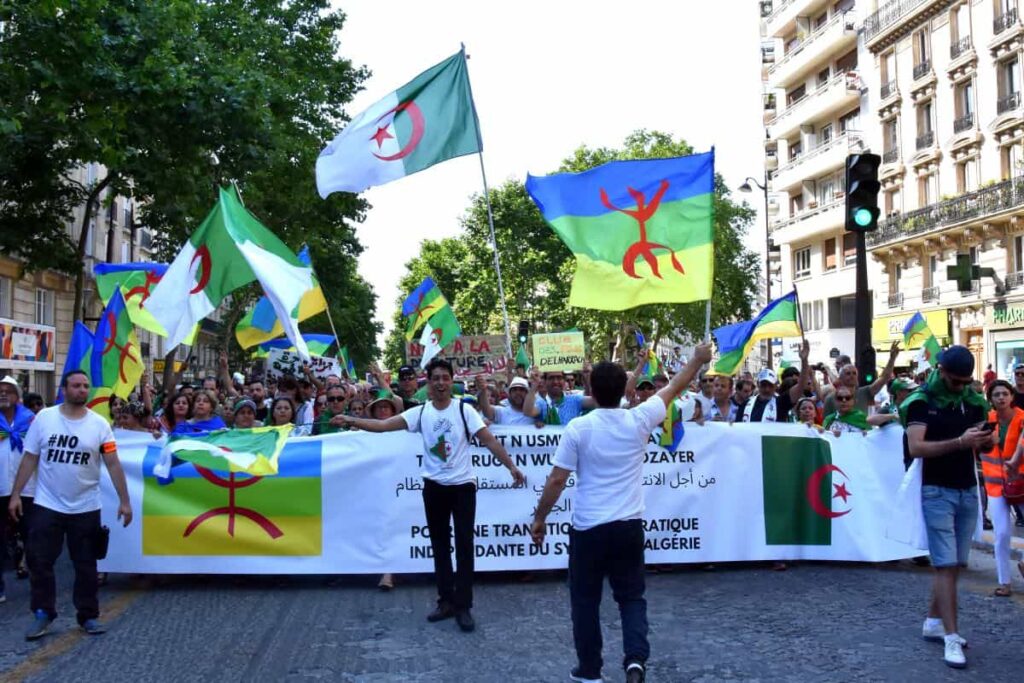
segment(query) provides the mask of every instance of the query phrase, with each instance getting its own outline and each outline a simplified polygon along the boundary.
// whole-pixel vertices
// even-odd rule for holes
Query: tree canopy
[[[527,193],[523,181],[514,178],[491,190],[490,196],[508,311],[513,327],[520,318],[533,321],[535,331],[555,331],[576,328],[586,333],[591,358],[608,358],[611,344],[626,345],[630,326],[638,326],[652,343],[664,338],[679,340],[703,338],[706,303],[646,305],[623,311],[602,311],[568,306],[569,291],[575,266],[573,254],[550,228]],[[465,334],[504,332],[484,197],[476,194],[461,221],[462,233],[455,237],[422,242],[420,253],[406,265],[406,273],[400,282],[401,297],[394,315],[395,325],[385,345],[385,360],[391,368],[401,364],[404,352],[404,326],[401,322],[401,299],[429,274],[452,304]],[[715,270],[712,327],[751,317],[759,269],[757,255],[743,246],[743,238],[757,213],[745,203],[733,202],[722,178],[716,175],[714,200]],[[583,171],[613,160],[661,158],[693,154],[692,146],[663,132],[639,130],[628,136],[620,149],[579,146],[555,171]]]

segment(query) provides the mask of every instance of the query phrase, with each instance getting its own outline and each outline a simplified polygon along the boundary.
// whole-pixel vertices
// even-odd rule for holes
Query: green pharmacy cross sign
[[[972,282],[980,279],[984,277],[995,277],[995,272],[993,268],[983,268],[972,263],[971,258],[968,254],[958,254],[956,265],[947,267],[947,279],[957,281],[958,292],[969,292],[972,288]]]

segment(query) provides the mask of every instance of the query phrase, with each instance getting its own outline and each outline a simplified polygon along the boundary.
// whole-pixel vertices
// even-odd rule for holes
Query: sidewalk
[[[1024,528],[1013,526],[1013,537],[1011,540],[1011,559],[1018,561],[1024,560]],[[994,531],[983,531],[981,540],[973,543],[975,548],[984,550],[991,553],[994,552]]]

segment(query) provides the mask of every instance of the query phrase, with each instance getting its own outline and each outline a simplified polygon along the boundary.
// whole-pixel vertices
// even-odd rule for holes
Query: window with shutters
[[[836,269],[838,264],[837,249],[837,238],[828,238],[823,243],[823,271],[828,272]]]

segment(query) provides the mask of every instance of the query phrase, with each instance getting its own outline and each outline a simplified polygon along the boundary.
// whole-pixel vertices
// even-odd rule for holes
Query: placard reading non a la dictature
[[[581,370],[585,361],[585,349],[584,334],[580,332],[561,332],[555,333],[534,334],[532,340],[535,364],[541,372],[553,372],[576,371]]]
[[[353,432],[291,439],[280,457],[280,474],[249,483],[248,475],[196,471],[191,464],[175,467],[173,482],[162,485],[152,474],[162,445],[147,433],[117,432],[119,451],[128,479],[135,521],[126,529],[116,522],[117,499],[106,475],[102,477],[104,523],[111,528],[109,555],[100,564],[100,571],[142,573],[346,574],[432,571],[431,549],[423,511],[419,465],[426,454],[418,434]],[[892,425],[864,436],[820,434],[802,425],[687,423],[685,436],[675,452],[657,445],[656,435],[647,448],[642,487],[645,499],[646,562],[677,563],[802,559],[880,562],[919,555],[921,551],[886,537],[886,526],[903,476],[901,428]],[[526,488],[512,489],[509,474],[484,448],[471,449],[478,487],[476,547],[478,571],[566,568],[569,534],[575,498],[575,477],[548,518],[548,534],[543,546],[532,545],[527,531],[563,428],[492,428],[528,479]]]

